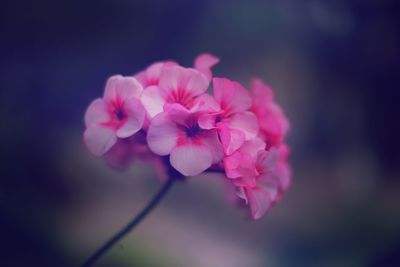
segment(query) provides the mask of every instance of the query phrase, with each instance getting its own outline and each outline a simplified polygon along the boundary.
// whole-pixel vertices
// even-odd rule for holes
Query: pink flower
[[[229,155],[239,148],[245,141],[250,140],[256,137],[258,133],[258,124],[256,116],[248,110],[251,106],[252,100],[250,94],[243,86],[238,83],[225,78],[214,78],[213,81],[214,96],[215,100],[208,96],[204,95],[198,98],[210,103],[214,101],[217,103],[208,105],[216,107],[216,111],[202,116],[199,121],[200,125],[203,129],[210,129],[217,128],[225,153]]]
[[[219,62],[218,58],[206,52],[196,57],[193,68],[185,68],[172,61],[158,62],[131,77],[116,75],[108,78],[103,97],[92,101],[85,114],[85,125],[84,140],[88,148],[92,153],[105,159],[111,166],[125,170],[134,160],[138,159],[150,164],[155,171],[164,179],[173,174],[172,167],[184,176],[195,176],[207,171],[224,171],[226,176],[225,181],[231,185],[238,197],[244,200],[249,207],[253,218],[258,220],[268,211],[273,204],[280,200],[291,184],[291,170],[287,159],[290,151],[284,140],[289,128],[289,123],[281,108],[275,101],[272,89],[257,78],[252,81],[252,92],[247,91],[240,83],[224,78],[213,78],[212,67]],[[206,93],[211,81],[213,85],[213,95]]]
[[[272,90],[269,86],[265,84],[259,79],[253,79],[252,84],[253,102],[251,110],[256,114],[260,127],[260,134],[267,142],[267,146],[279,146],[282,142],[289,128],[289,124],[288,120],[283,112],[281,108],[274,100],[274,94]]]
[[[258,152],[265,150],[266,145],[264,141],[260,138],[256,137],[254,139],[247,141],[237,150],[230,155],[225,156],[223,161],[225,172],[228,178],[235,179],[241,178],[241,180],[246,179],[246,183],[255,184],[255,178],[254,178],[257,173],[255,166],[257,160]]]
[[[212,77],[212,75],[211,68],[215,65],[220,62],[219,58],[218,58],[211,54],[205,53],[204,53],[196,57],[196,58],[194,62],[194,68],[201,72],[202,73],[207,77],[208,81],[211,81]]]
[[[160,113],[156,116],[152,120],[148,130],[147,140],[150,148],[154,153],[163,156],[170,155],[170,163],[177,171],[186,176],[194,176],[200,174],[212,165],[221,161],[223,154],[221,145],[218,139],[217,131],[212,129],[208,130],[201,129],[198,124],[199,112],[193,112],[189,111],[180,105],[177,104],[169,106],[168,111]]]
[[[85,121],[86,129],[84,133],[84,140],[88,148],[94,155],[101,156],[106,152],[116,143],[118,138],[126,138],[131,136],[140,130],[143,124],[145,112],[143,107],[138,99],[143,89],[136,79],[129,77],[125,77],[116,75],[109,78],[106,85],[103,98],[99,98],[93,101],[89,106],[85,114]]]
[[[258,152],[255,167],[257,174],[255,177],[255,183],[248,183],[238,182],[238,196],[246,201],[250,207],[251,212],[253,219],[260,219],[271,207],[277,200],[280,182],[278,177],[275,174],[278,157],[278,152],[274,147],[268,151],[263,150]]]
[[[265,151],[266,143],[259,138],[255,138],[247,142],[231,155],[224,158],[224,166],[226,174],[237,188],[237,195],[241,198],[245,200],[250,207],[251,213],[254,219],[258,219],[267,212],[272,205],[279,200],[287,189],[290,183],[290,171],[286,159],[288,151],[286,146],[282,146],[281,151],[274,147]]]
[[[164,111],[164,106],[166,103],[171,104],[177,103],[188,109],[194,106],[194,99],[198,96],[202,94],[207,90],[209,83],[205,75],[194,69],[181,67],[182,66],[170,66],[165,68],[164,68],[161,74],[158,86],[152,86],[147,88],[143,93],[141,99],[143,104],[151,118]]]

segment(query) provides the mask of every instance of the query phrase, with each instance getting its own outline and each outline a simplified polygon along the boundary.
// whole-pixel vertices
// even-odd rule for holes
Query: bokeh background
[[[228,201],[221,177],[211,175],[192,178],[175,186],[157,209],[132,233],[108,253],[96,266],[258,267],[272,266],[400,266],[400,160],[399,91],[400,31],[398,26],[399,1],[322,1],[318,0],[222,1],[132,1],[128,0],[66,1],[16,1],[0,2],[0,138],[1,142],[0,181],[0,267],[26,266],[57,267],[77,266],[102,243],[140,211],[161,185],[153,170],[139,162],[126,172],[113,171],[101,160],[90,155],[82,143],[83,114],[90,101],[102,94],[105,81],[112,74],[133,74],[155,61],[173,59],[190,67],[195,56],[206,51],[221,57],[221,63],[214,68],[215,76],[228,76],[247,85],[254,74],[260,76],[275,88],[277,100],[284,108],[292,126],[287,140],[292,148],[293,185],[282,201],[260,221],[247,220],[246,212]]]

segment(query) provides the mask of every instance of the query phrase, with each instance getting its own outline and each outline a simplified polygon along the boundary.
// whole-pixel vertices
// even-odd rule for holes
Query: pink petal
[[[215,114],[204,114],[199,117],[198,123],[200,127],[200,128],[205,129],[214,129],[216,126],[215,122],[217,115]]]
[[[291,171],[289,163],[285,161],[283,162],[279,162],[277,167],[277,171],[279,176],[280,184],[279,188],[280,188],[281,193],[286,192],[290,186],[292,181],[291,180]]]
[[[272,202],[268,193],[266,190],[260,187],[257,187],[253,188],[246,188],[245,191],[251,211],[252,216],[255,220],[259,219],[268,211],[272,204]]]
[[[240,113],[237,113],[228,119],[226,121],[229,128],[239,130],[244,134],[246,140],[250,140],[254,138],[258,135],[259,127],[258,122],[256,117],[253,113],[249,112],[244,112]]]
[[[173,167],[178,171],[185,176],[194,176],[200,174],[212,165],[213,157],[211,152],[207,146],[203,146],[195,144],[190,142],[183,145],[181,145],[173,149],[170,156],[170,162]]]
[[[148,86],[158,85],[161,74],[164,67],[173,66],[173,65],[177,65],[177,63],[172,61],[168,61],[164,62],[157,62],[147,67],[147,69],[136,74],[134,76],[142,85],[145,88],[150,87]]]
[[[168,92],[175,92],[181,94],[181,96],[187,98],[197,96],[205,92],[207,89],[209,83],[204,75],[194,69],[184,68],[180,66],[173,66],[164,69],[161,75],[159,85],[162,89]]]
[[[280,182],[278,177],[274,175],[270,174],[263,174],[258,177],[257,182],[258,187],[263,188],[265,191],[269,196],[271,202],[276,202],[279,191]]]
[[[242,175],[238,168],[240,164],[242,159],[242,155],[241,153],[236,151],[232,154],[228,156],[225,157],[223,162],[226,175],[229,178],[237,178],[241,176]]]
[[[147,140],[149,147],[155,154],[162,155],[168,155],[176,145],[179,135],[179,131],[176,125],[170,118],[168,113],[163,112],[154,117],[149,126],[147,136]]]
[[[252,177],[258,175],[255,165],[257,160],[257,156],[259,152],[265,150],[265,142],[257,137],[251,140],[243,142],[245,143],[237,150],[230,155],[224,158],[224,166],[227,177],[236,179],[241,176],[245,176]]]
[[[230,155],[231,154],[242,146],[245,140],[245,136],[243,132],[239,130],[233,129],[230,128],[219,122],[218,126],[220,138],[226,155]]]
[[[196,111],[213,112],[220,112],[221,110],[219,103],[217,103],[213,96],[210,95],[206,93],[203,94],[199,96],[194,99],[192,104],[191,111],[196,112]]]
[[[164,67],[164,63],[162,62],[158,62],[151,65],[145,70],[135,75],[134,77],[145,87],[153,85],[157,85],[161,74],[162,68]]]
[[[127,114],[127,118],[123,125],[117,129],[116,133],[117,137],[121,138],[125,138],[130,136],[134,134],[140,130],[142,128],[145,117],[145,110],[143,106],[139,100],[135,98],[129,98],[124,102],[124,106],[123,107]]]
[[[207,80],[206,76],[194,69],[187,69],[188,73],[189,79],[187,83],[187,88],[194,96],[198,96],[206,92],[207,89],[209,85],[209,81]]]
[[[266,145],[264,141],[261,138],[257,137],[251,140],[247,141],[246,141],[240,149],[240,152],[244,154],[248,155],[255,160],[257,159],[258,153],[261,150],[265,150]]]
[[[218,136],[217,130],[206,130],[208,131],[204,131],[201,135],[201,140],[204,145],[207,146],[212,155],[212,163],[214,164],[219,163],[222,159],[224,155],[223,148],[219,139]]]
[[[271,148],[271,149],[267,151],[263,150],[260,150],[257,155],[257,164],[262,168],[263,172],[268,174],[272,174],[276,171],[277,167],[279,154],[277,149],[275,148]]]
[[[91,153],[97,156],[101,156],[111,148],[116,142],[117,138],[113,129],[109,127],[105,127],[100,125],[93,124],[86,129],[83,136],[84,137],[84,141],[86,145]]]
[[[96,99],[91,103],[86,111],[84,119],[86,127],[88,127],[94,124],[97,124],[109,121],[110,119],[109,112],[108,114],[107,106],[106,102],[102,99],[98,98],[99,99]]]
[[[235,192],[238,197],[246,201],[244,202],[247,204],[248,204],[248,200],[243,187],[236,187],[236,192]]]
[[[269,86],[262,82],[262,80],[257,78],[253,78],[252,83],[253,103],[253,104],[261,106],[265,106],[267,103],[272,102],[274,98],[274,94],[272,89]]]
[[[171,104],[167,103],[164,106],[164,111],[168,113],[170,120],[179,125],[186,126],[187,126],[187,122],[189,122],[195,120],[196,118],[195,114],[191,114],[191,112],[186,108],[180,104],[176,103]],[[191,119],[189,118],[192,117]]]
[[[152,118],[163,111],[164,103],[165,105],[165,99],[164,92],[161,90],[156,86],[148,86],[143,92],[141,96],[141,99],[142,103],[146,110],[150,118]]]
[[[135,78],[131,77],[124,77],[120,75],[114,75],[108,79],[105,90],[104,95],[104,99],[107,101],[112,101],[118,99],[123,101],[131,97],[139,97],[143,90],[142,86]]]
[[[222,109],[226,111],[227,115],[237,112],[242,112],[247,110],[251,107],[252,101],[251,97],[249,93],[242,85],[238,83],[225,78],[214,78],[213,81],[214,96],[216,101],[220,103]]]
[[[209,82],[210,81],[212,77],[212,75],[211,68],[215,65],[220,62],[219,58],[207,53],[204,53],[196,57],[194,64],[194,68],[198,70],[204,74],[207,78]]]

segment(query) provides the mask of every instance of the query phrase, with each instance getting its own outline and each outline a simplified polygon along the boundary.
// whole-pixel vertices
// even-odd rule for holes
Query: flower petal
[[[168,155],[176,145],[179,135],[179,131],[176,125],[170,118],[168,113],[163,112],[154,117],[149,126],[147,137],[147,141],[150,148],[155,154],[162,155]]]
[[[216,127],[215,123],[217,115],[215,114],[203,114],[199,116],[199,118],[198,123],[200,128],[205,129],[213,129]]]
[[[214,78],[213,81],[214,96],[216,101],[220,103],[222,109],[226,110],[226,115],[232,114],[236,112],[242,112],[247,110],[251,107],[252,101],[251,97],[249,93],[240,83],[224,78]]]
[[[203,94],[195,98],[192,103],[191,111],[196,112],[196,111],[211,112],[219,112],[221,109],[219,103],[217,103],[213,96],[210,95],[206,93]]]
[[[148,86],[143,92],[141,96],[141,99],[142,103],[146,110],[148,115],[149,115],[150,119],[152,118],[163,111],[163,109],[165,102],[164,92],[161,90],[156,86]]]
[[[150,87],[148,86],[158,85],[161,74],[164,67],[173,66],[173,65],[177,65],[177,63],[172,61],[168,61],[164,62],[157,62],[153,64],[152,64],[143,71],[140,72],[134,75],[134,76],[142,85],[145,88]]]
[[[201,136],[201,140],[204,145],[208,146],[208,150],[211,152],[212,156],[212,162],[213,164],[218,163],[221,161],[224,155],[223,148],[221,143],[218,137],[218,133],[217,130],[208,130],[203,132]]]
[[[251,112],[243,112],[241,113],[237,113],[228,119],[226,120],[229,127],[229,128],[234,129],[240,130],[244,135],[246,140],[250,140],[254,138],[258,135],[259,127],[257,119],[255,115]]]
[[[170,162],[173,167],[178,171],[185,176],[194,176],[200,174],[212,165],[213,157],[211,152],[207,146],[195,144],[190,142],[179,146],[173,149],[170,156]]]
[[[133,77],[124,77],[120,75],[114,75],[108,79],[105,90],[104,95],[104,99],[107,101],[112,101],[118,99],[123,101],[131,97],[139,97],[143,90],[142,85]]]
[[[210,81],[212,77],[212,75],[211,68],[215,65],[220,62],[219,58],[218,58],[211,54],[207,53],[203,53],[197,57],[196,58],[194,62],[194,68],[201,72],[207,77],[208,81]]]
[[[130,98],[124,102],[124,110],[125,110],[127,114],[127,118],[123,125],[117,129],[116,133],[117,137],[121,138],[125,138],[130,136],[134,134],[140,130],[142,128],[145,117],[145,111],[143,106],[140,101],[136,98]]]
[[[243,132],[239,130],[229,128],[226,124],[222,123],[219,123],[218,126],[220,139],[224,149],[226,155],[230,155],[231,154],[242,146],[245,140],[245,136]]]
[[[164,69],[161,75],[159,85],[162,89],[168,92],[175,92],[180,94],[180,97],[185,97],[185,98],[197,96],[205,92],[209,84],[206,77],[202,74],[194,69],[184,68],[180,66],[173,66]]]
[[[107,105],[105,101],[103,99],[97,98],[99,99],[96,99],[91,103],[86,111],[84,119],[86,127],[88,127],[94,124],[96,124],[106,122],[110,120],[110,117],[107,109]]]
[[[91,153],[97,156],[101,156],[106,152],[116,143],[117,139],[116,135],[113,129],[109,127],[105,127],[100,125],[93,124],[86,129],[83,136],[84,137],[84,141],[86,145]]]
[[[257,187],[253,188],[245,188],[245,191],[246,195],[250,208],[252,216],[256,220],[261,218],[269,209],[271,207],[272,203],[270,196],[266,190],[260,187]]]

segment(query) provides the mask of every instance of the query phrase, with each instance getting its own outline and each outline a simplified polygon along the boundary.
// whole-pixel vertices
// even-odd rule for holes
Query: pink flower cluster
[[[284,140],[289,127],[289,123],[281,108],[275,101],[272,89],[257,78],[253,80],[250,92],[239,83],[225,78],[212,77],[211,69],[220,60],[211,54],[202,54],[195,59],[194,68],[187,68],[171,61],[154,63],[144,70],[132,76],[115,75],[108,79],[103,97],[92,101],[85,114],[85,124],[84,141],[88,148],[94,155],[104,157],[112,166],[123,168],[129,165],[135,157],[149,161],[165,176],[168,168],[172,167],[184,176],[195,176],[210,170],[224,172],[227,178],[235,187],[237,196],[249,205],[253,219],[261,218],[271,206],[279,200],[290,184],[290,168],[287,160],[289,149]],[[206,92],[212,83],[213,94]]]

